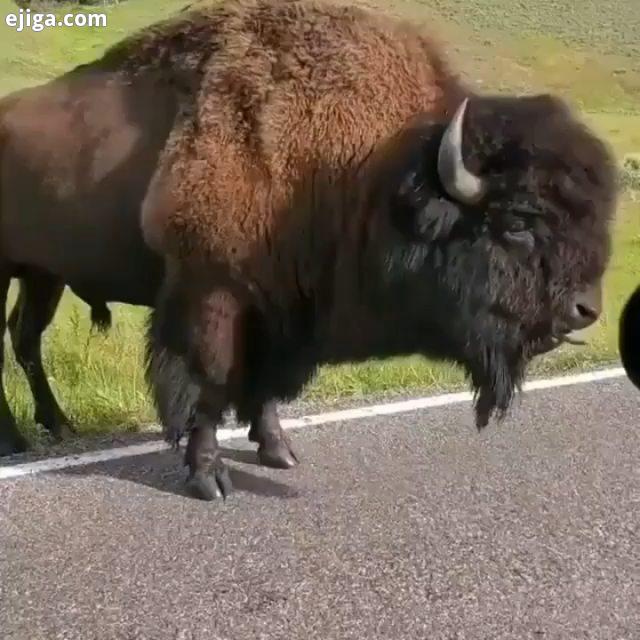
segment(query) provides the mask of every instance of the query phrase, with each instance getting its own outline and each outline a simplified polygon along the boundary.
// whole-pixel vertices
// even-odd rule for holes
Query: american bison
[[[167,440],[177,443],[187,434],[186,460],[190,492],[205,500],[227,495],[233,489],[217,448],[216,429],[227,406],[236,406],[239,416],[253,416],[257,408],[296,398],[319,365],[411,354],[456,362],[465,369],[475,393],[476,427],[485,428],[493,414],[502,420],[532,358],[570,340],[570,333],[594,323],[601,313],[601,283],[610,255],[610,225],[616,210],[617,178],[611,151],[554,95],[504,96],[475,94],[454,76],[431,39],[410,25],[362,8],[296,0],[232,1],[197,11],[178,29],[164,26],[119,49],[144,79],[168,57],[181,61],[164,73],[183,80],[178,111],[142,205],[141,222],[145,242],[165,260],[165,277],[149,323],[147,373]],[[185,43],[195,44],[190,55],[181,57]]]
[[[65,285],[91,306],[93,323],[104,329],[111,323],[107,302],[152,306],[164,275],[163,259],[145,246],[140,227],[140,207],[156,164],[173,125],[183,92],[192,93],[199,76],[198,68],[210,57],[214,43],[206,34],[216,28],[207,19],[181,15],[172,21],[159,40],[130,41],[107,52],[101,59],[75,69],[49,83],[8,95],[0,101],[0,295],[4,307],[11,278],[20,278],[20,294],[8,322],[16,358],[28,377],[35,405],[35,419],[59,439],[72,426],[53,395],[44,370],[41,353],[41,336],[53,317]],[[288,449],[273,402],[264,407],[254,406],[251,416],[252,436],[260,441],[258,455],[263,464],[284,468],[296,465],[295,455]],[[27,443],[19,432],[5,396],[4,386],[0,383],[0,456],[25,450]],[[0,316],[0,334],[5,335],[5,313]],[[4,353],[0,350],[0,378]]]
[[[629,379],[639,391],[640,389],[640,287],[639,285],[626,301],[621,314],[619,324],[618,344],[622,365]]]

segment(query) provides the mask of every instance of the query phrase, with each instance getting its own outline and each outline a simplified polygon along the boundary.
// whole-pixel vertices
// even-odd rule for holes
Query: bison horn
[[[481,179],[466,169],[462,155],[462,144],[463,122],[468,100],[466,98],[458,108],[444,133],[439,147],[437,168],[440,180],[447,193],[454,199],[463,203],[472,204],[477,202],[484,194],[485,186]]]

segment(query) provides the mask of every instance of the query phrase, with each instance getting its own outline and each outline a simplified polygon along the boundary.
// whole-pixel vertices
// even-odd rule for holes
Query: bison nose
[[[602,310],[602,299],[600,286],[590,288],[577,294],[574,299],[570,314],[570,322],[572,330],[580,330],[590,326],[598,320]]]

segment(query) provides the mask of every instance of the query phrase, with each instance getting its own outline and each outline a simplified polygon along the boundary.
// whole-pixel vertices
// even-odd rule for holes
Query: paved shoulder
[[[292,433],[304,464],[294,471],[278,472],[255,466],[253,452],[244,441],[227,443],[237,495],[228,504],[203,503],[181,496],[184,471],[176,454],[166,452],[0,483],[0,624],[4,640],[101,639],[348,639],[531,638],[635,640],[640,637],[640,550],[638,528],[640,505],[640,395],[625,380],[530,392],[509,421],[476,434],[468,404],[312,428]]]

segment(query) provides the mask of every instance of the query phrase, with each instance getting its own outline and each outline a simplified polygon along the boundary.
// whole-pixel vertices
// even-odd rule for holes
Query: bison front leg
[[[224,406],[220,398],[216,399],[214,393],[214,398],[208,398],[206,402],[198,403],[192,425],[189,431],[188,442],[185,455],[185,464],[189,469],[189,475],[187,481],[187,488],[191,495],[197,498],[209,501],[221,497],[225,499],[232,493],[233,487],[227,466],[221,458],[216,435],[217,427],[222,418],[222,412],[220,408]]]
[[[19,297],[9,317],[9,329],[12,343],[17,361],[25,373],[35,404],[34,418],[36,423],[45,427],[56,440],[61,440],[75,432],[75,428],[60,407],[49,384],[43,364],[41,351],[42,335],[53,319],[64,289],[64,284],[47,274],[30,271],[21,277]]]
[[[0,315],[0,335],[3,339],[0,349],[0,457],[7,456],[25,451],[28,447],[28,443],[20,433],[17,427],[15,419],[7,400],[3,382],[4,372],[4,358],[5,354],[4,343],[4,338],[6,327],[6,316],[5,309],[7,296],[10,283],[10,278],[8,274],[0,272],[0,300],[2,304]]]
[[[232,484],[226,467],[221,458],[216,437],[216,431],[231,400],[242,386],[244,373],[244,334],[243,307],[236,293],[219,285],[189,287],[190,279],[183,281],[177,279],[170,283],[166,282],[152,313],[147,340],[147,374],[166,439],[176,445],[185,434],[188,438],[184,462],[189,468],[187,483],[190,493],[199,498],[207,500],[228,496],[232,490]]]
[[[226,405],[223,390],[210,389],[200,384],[190,367],[188,360],[182,352],[174,350],[176,345],[171,340],[167,317],[160,306],[153,314],[147,345],[147,380],[150,386],[158,415],[166,440],[177,447],[185,434],[188,439],[184,461],[189,470],[186,484],[188,492],[195,497],[205,500],[211,500],[221,497],[226,498],[232,491],[232,484],[226,467],[221,459],[217,441],[216,432]]]

